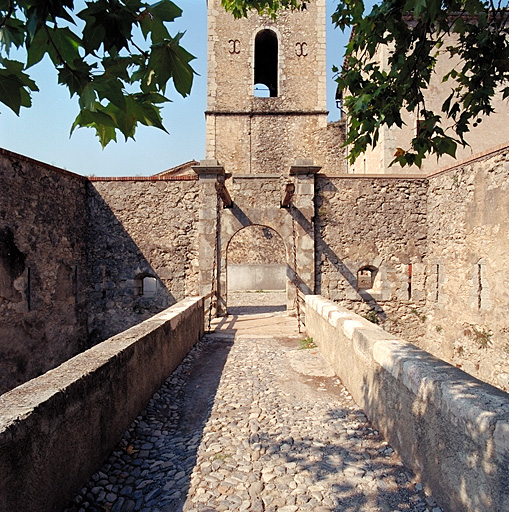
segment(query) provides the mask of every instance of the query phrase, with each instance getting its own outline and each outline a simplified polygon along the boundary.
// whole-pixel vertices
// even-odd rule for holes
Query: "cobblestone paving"
[[[393,451],[370,425],[339,380],[333,376],[315,349],[299,350],[299,340],[294,337],[280,339],[238,335],[235,339],[211,333],[201,341],[155,395],[148,406],[133,423],[106,463],[74,499],[67,511],[158,512],[196,512],[249,511],[255,512],[398,511],[441,512],[435,502],[424,494],[422,486],[401,463]]]

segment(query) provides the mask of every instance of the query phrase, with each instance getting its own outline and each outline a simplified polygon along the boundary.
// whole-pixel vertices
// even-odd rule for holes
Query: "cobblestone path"
[[[74,499],[66,511],[123,512],[209,512],[232,511],[272,512],[379,511],[441,511],[370,424],[341,383],[324,362],[316,349],[299,349],[299,342],[304,336],[230,335],[218,333],[208,335],[201,341],[155,395],[146,409],[138,416],[106,463]]]

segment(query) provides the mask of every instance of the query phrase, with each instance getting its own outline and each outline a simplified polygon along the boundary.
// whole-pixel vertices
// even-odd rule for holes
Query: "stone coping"
[[[355,314],[319,296],[307,295],[306,300],[306,329],[359,405],[364,409],[369,419],[399,453],[405,463],[415,471],[445,510],[472,512],[501,512],[509,509],[508,463],[509,459],[509,395],[471,376],[409,343],[402,340]]]
[[[183,300],[168,309],[72,358],[58,367],[0,396],[0,510],[22,510],[26,512],[41,512],[61,510],[104,461],[130,424],[148,402],[152,396],[204,333],[204,297],[192,297]]]
[[[13,158],[19,161],[34,165],[65,175],[69,177],[78,179],[87,182],[88,178],[84,176],[55,166],[50,164],[45,163],[29,157],[7,150],[3,148],[0,148],[0,155],[6,156],[8,158]]]

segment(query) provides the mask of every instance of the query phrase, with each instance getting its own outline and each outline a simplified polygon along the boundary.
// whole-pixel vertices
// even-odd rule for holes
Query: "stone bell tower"
[[[249,236],[249,229],[256,226],[269,228],[278,234],[284,245],[286,260],[282,266],[286,285],[287,309],[298,311],[297,290],[313,294],[315,278],[314,257],[314,189],[315,173],[322,167],[320,144],[327,126],[325,71],[325,0],[314,0],[302,11],[280,13],[276,20],[252,12],[247,18],[237,20],[222,8],[219,0],[208,0],[208,84],[206,122],[206,159],[194,169],[200,180],[200,292],[205,295],[211,292],[216,313],[223,314],[227,311],[229,243],[234,236],[241,236],[247,254],[261,251]]]
[[[220,0],[208,0],[208,72],[206,126],[206,158],[220,161],[226,171],[235,174],[265,174],[286,173],[297,157],[317,160],[316,133],[327,126],[326,96],[325,0],[315,0],[309,3],[303,11],[280,13],[275,21],[268,17],[252,13],[245,19],[236,20],[220,6]]]

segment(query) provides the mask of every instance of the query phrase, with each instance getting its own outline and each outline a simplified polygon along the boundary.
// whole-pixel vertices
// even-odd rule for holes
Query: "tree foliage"
[[[190,64],[194,57],[179,44],[183,34],[170,35],[167,24],[181,15],[181,9],[169,0],[163,0],[152,4],[137,0],[95,0],[87,2],[79,11],[72,0],[0,0],[0,101],[19,115],[20,107],[31,107],[31,93],[38,90],[36,83],[29,77],[29,69],[48,55],[58,74],[58,82],[68,88],[70,95],[78,97],[80,111],[72,127],[93,127],[103,147],[116,138],[119,130],[126,139],[134,137],[136,128],[139,123],[165,130],[160,115],[161,105],[169,100],[164,95],[170,79],[182,97],[190,93],[194,72]]]
[[[340,29],[354,28],[348,44],[342,70],[337,69],[338,92],[343,96],[343,103],[349,115],[347,142],[350,148],[350,158],[352,162],[370,146],[376,144],[382,127],[403,127],[402,113],[406,110],[419,118],[419,128],[409,148],[398,148],[394,161],[404,165],[420,165],[424,156],[431,154],[455,156],[458,145],[467,145],[466,137],[471,127],[481,122],[481,116],[493,113],[493,98],[499,93],[506,99],[509,95],[509,13],[507,0],[380,0],[368,14],[363,0],[339,0],[332,19]],[[443,87],[448,93],[439,113],[432,111],[426,104],[426,93],[435,70],[439,51],[450,57],[450,69],[443,78]],[[235,15],[242,16],[251,8],[272,14],[283,8],[300,8],[304,2],[297,0],[271,1],[223,0],[223,5]],[[381,63],[377,53],[384,44],[391,52],[387,63]]]

